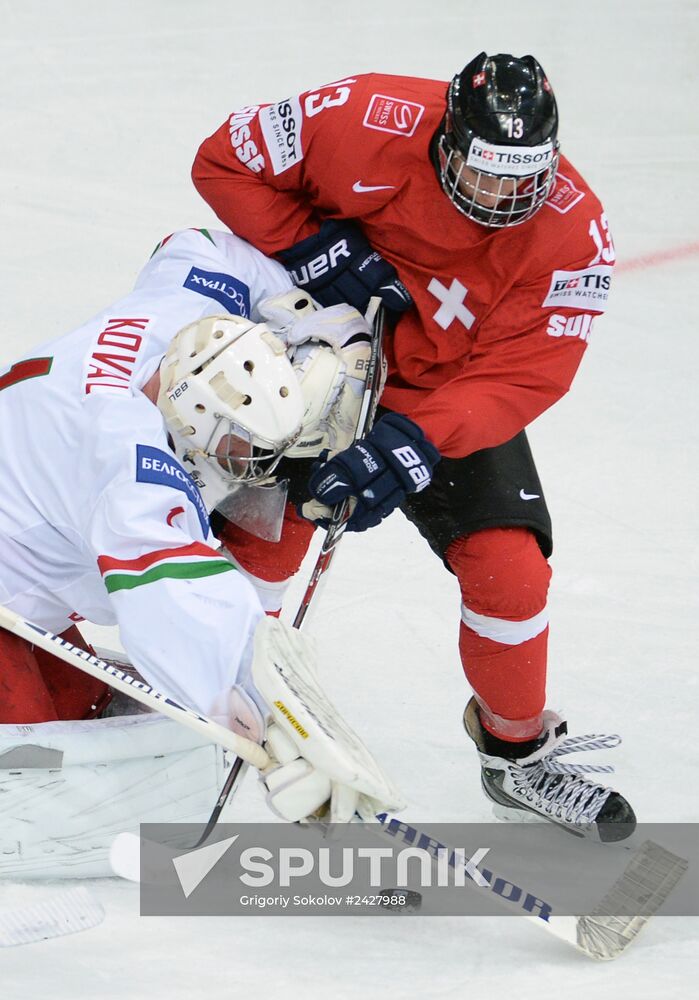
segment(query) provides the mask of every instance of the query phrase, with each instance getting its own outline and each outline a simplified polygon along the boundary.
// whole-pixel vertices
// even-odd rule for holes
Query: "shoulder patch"
[[[571,180],[559,172],[557,172],[552,191],[545,203],[547,205],[561,214],[565,214],[569,211],[584,198],[585,194],[577,189]]]
[[[542,308],[557,307],[565,307],[590,310],[596,313],[602,313],[606,309],[613,268],[608,265],[595,265],[578,271],[557,270],[553,272],[548,293],[542,304]]]
[[[230,275],[223,273],[207,271],[197,267],[192,267],[184,283],[184,287],[217,301],[231,314],[249,318],[251,309],[249,286],[243,282]]]
[[[363,125],[367,128],[405,136],[412,136],[425,110],[424,105],[381,94],[373,94],[363,120]]]
[[[209,534],[209,516],[200,492],[191,477],[182,467],[175,456],[152,446],[137,444],[136,481],[146,483],[171,487],[183,492],[196,508],[204,539]]]
[[[264,107],[259,111],[259,122],[275,175],[279,175],[299,163],[304,157],[301,140],[301,131],[303,120],[303,114],[298,96],[285,101]]]

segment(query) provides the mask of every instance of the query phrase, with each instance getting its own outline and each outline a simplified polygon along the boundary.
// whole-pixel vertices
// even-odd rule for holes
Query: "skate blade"
[[[492,806],[493,815],[502,822],[521,824],[543,824],[555,826],[567,834],[575,837],[600,843],[599,833],[594,825],[588,824],[573,826],[528,810],[505,806],[498,803]]]

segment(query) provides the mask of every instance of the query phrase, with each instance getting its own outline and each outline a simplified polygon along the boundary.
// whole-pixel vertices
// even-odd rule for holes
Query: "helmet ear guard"
[[[480,224],[497,229],[520,224],[533,216],[544,203],[552,188],[558,163],[558,117],[555,96],[541,66],[531,55],[520,58],[505,54],[490,57],[483,51],[453,78],[447,93],[447,114],[435,138],[435,165],[444,191],[458,210]]]

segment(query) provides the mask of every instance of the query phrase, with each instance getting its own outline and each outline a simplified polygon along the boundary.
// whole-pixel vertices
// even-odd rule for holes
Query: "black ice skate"
[[[544,712],[544,730],[539,738],[523,743],[512,743],[495,738],[481,725],[476,699],[472,698],[466,707],[463,720],[466,731],[476,745],[481,762],[482,786],[485,794],[493,803],[493,811],[497,818],[522,822],[536,817],[553,822],[576,835],[607,842],[623,840],[633,834],[636,824],[635,814],[629,804],[618,792],[593,782],[582,776],[586,772],[610,772],[613,768],[607,765],[587,765],[558,763],[559,758],[569,753],[617,746],[621,739],[616,736],[597,736],[567,737],[567,724],[551,711]]]

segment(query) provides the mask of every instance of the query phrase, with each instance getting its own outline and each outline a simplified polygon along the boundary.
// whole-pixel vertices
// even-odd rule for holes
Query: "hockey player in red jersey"
[[[533,811],[563,825],[589,824],[606,840],[628,835],[634,824],[633,812],[622,796],[580,777],[556,774],[553,759],[570,748],[563,721],[544,709],[551,541],[550,519],[524,428],[567,392],[586,348],[593,322],[605,309],[615,255],[603,206],[559,148],[557,107],[551,85],[535,58],[482,53],[447,82],[374,74],[349,77],[274,104],[249,106],[234,113],[198,150],[192,173],[198,191],[232,230],[285,264],[293,279],[323,305],[346,301],[363,311],[371,294],[380,294],[392,318],[387,338],[388,378],[381,402],[383,415],[365,441],[311,470],[308,515],[318,521],[317,504],[331,506],[351,494],[357,501],[348,529],[365,530],[399,506],[459,581],[462,599],[459,645],[464,671],[475,694],[463,716],[481,757],[484,792],[502,808]],[[278,580],[287,572],[274,550],[260,551],[247,539],[247,557],[263,580]]]

